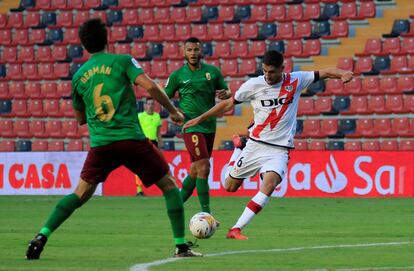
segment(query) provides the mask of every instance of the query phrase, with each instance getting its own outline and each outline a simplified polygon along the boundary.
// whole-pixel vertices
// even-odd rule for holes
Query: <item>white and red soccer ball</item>
[[[215,232],[219,224],[217,220],[210,214],[205,212],[201,212],[196,214],[191,218],[189,225],[190,230],[194,237],[195,237],[199,239],[206,239],[211,237]]]

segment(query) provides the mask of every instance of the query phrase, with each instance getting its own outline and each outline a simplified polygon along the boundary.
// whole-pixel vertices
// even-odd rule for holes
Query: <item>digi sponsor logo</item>
[[[280,105],[287,104],[289,104],[293,102],[293,98],[291,99],[286,98],[288,97],[281,97],[283,98],[278,98],[263,100],[260,101],[263,108],[264,107],[276,107]]]

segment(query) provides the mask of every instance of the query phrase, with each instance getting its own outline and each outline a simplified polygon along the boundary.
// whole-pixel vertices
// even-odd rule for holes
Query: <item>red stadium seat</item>
[[[8,82],[4,82],[0,81],[0,99],[2,99],[6,100],[12,98],[12,97],[9,92],[9,87]]]
[[[43,97],[43,93],[41,93],[41,86],[40,82],[36,81],[29,81],[29,82],[25,84],[25,96],[29,97],[30,98],[39,98]]]
[[[18,57],[18,61],[21,62],[31,62],[35,60],[35,54],[33,46],[27,47],[23,47],[23,45],[20,49]]]
[[[200,7],[190,6],[186,10],[186,20],[189,22],[196,22],[201,21],[202,17],[202,11]],[[224,8],[225,7],[221,7],[219,11]],[[174,8],[174,12],[175,14],[175,10]]]
[[[49,82],[45,82],[40,85],[39,88],[40,88],[42,97],[49,98],[60,98],[57,93],[57,87],[56,82],[50,81]]]
[[[413,137],[414,135],[414,124],[413,126],[410,122],[410,119],[406,117],[402,117],[400,118],[394,118],[391,125],[391,129],[393,134],[400,137]]]
[[[362,147],[361,149],[365,151],[378,151],[380,150],[380,146],[378,141],[365,141],[363,142],[362,143]]]
[[[323,39],[334,39],[342,37],[348,37],[349,33],[349,25],[347,21],[347,20],[336,19],[334,18],[333,17],[330,31],[330,35],[328,36],[324,36]]]
[[[321,129],[320,122],[319,120],[313,119],[305,119],[303,123],[303,130],[302,135],[303,137],[320,138],[325,137],[325,135]]]
[[[405,95],[404,102],[404,111],[410,112],[414,112],[414,95],[407,95],[406,97]]]
[[[15,45],[24,45],[29,44],[29,38],[28,29],[15,29],[15,30],[12,37],[12,44]]]
[[[345,141],[344,148],[345,150],[354,151],[360,151],[362,149],[361,142],[357,141],[347,141],[346,143]]]
[[[175,8],[174,11],[174,16],[172,16],[172,21],[175,23],[187,23],[189,24],[191,22],[188,22],[186,12],[187,12],[186,8]]]
[[[356,59],[354,71],[355,74],[359,74],[368,72],[372,71],[373,63],[373,61],[371,57],[360,57]]]
[[[313,151],[317,151],[324,150],[326,149],[326,145],[324,141],[317,141],[313,140],[309,143],[308,144],[308,150]]]
[[[0,13],[0,28],[6,28],[7,24],[7,16],[8,18],[7,14],[3,13]]]
[[[286,17],[287,20],[298,20],[302,19],[303,15],[303,8],[301,4],[297,4],[293,5],[289,5],[287,6]]]
[[[205,24],[197,24],[193,26],[191,30],[191,36],[197,37],[202,40],[206,40],[207,38],[207,33],[208,33],[207,29],[207,25]]]
[[[14,80],[22,80],[22,66],[19,64],[9,64],[7,70],[6,78]]]
[[[321,121],[321,132],[327,136],[334,136],[337,134],[338,130],[338,123],[336,119],[324,119],[322,120]]]
[[[223,74],[223,76],[236,76],[238,73],[238,65],[237,60],[229,59],[221,63],[221,70]]]
[[[402,151],[414,151],[414,140],[401,140],[399,143],[399,150]]]
[[[131,49],[129,44],[123,43],[118,43],[117,45],[116,43],[115,49],[115,53],[118,54],[129,54],[131,53]]]
[[[51,1],[51,9],[55,10],[62,9],[66,9],[67,7],[67,5],[66,0],[53,0],[55,1]]]
[[[299,116],[306,115],[317,115],[318,113],[319,112],[315,111],[313,98],[301,98],[299,101],[298,110],[298,114]]]
[[[380,82],[378,77],[374,77],[370,76],[371,77],[367,77],[363,78],[361,83],[363,91],[367,93],[368,94],[379,94],[380,92]]]
[[[290,40],[289,40],[286,46],[286,48],[284,56],[287,57],[292,57],[292,56],[296,57],[300,57],[302,54],[303,49],[302,44],[302,40],[300,39],[292,39]]]
[[[0,152],[14,152],[15,148],[15,141],[13,140],[3,140],[1,141],[0,142]]]
[[[110,42],[123,41],[127,39],[127,29],[125,26],[119,25],[121,26],[112,26],[109,37],[109,40]]]
[[[139,17],[140,23],[147,24],[151,24],[155,22],[154,19],[154,13],[152,8],[141,8],[139,12]]]
[[[37,117],[46,117],[47,115],[47,114],[43,109],[43,101],[40,99],[30,99],[32,100],[28,100],[28,112],[30,112],[32,116]]]
[[[401,53],[406,53],[413,54],[414,52],[414,37],[403,37],[401,41]]]
[[[398,93],[397,84],[397,78],[393,77],[382,77],[380,80],[380,87],[379,94],[383,94],[387,93],[391,94],[394,93]]]
[[[82,125],[78,127],[79,135],[82,137],[89,137],[89,130],[87,125],[85,124],[86,125]]]
[[[55,79],[54,72],[54,67],[52,63],[42,63],[38,64],[38,77],[42,79]]]
[[[312,26],[310,21],[298,21],[296,22],[295,33],[295,37],[298,38],[308,37],[311,36],[312,32]]]
[[[172,41],[176,40],[175,29],[175,25],[173,24],[165,24],[160,26],[160,37],[163,37],[163,40],[166,41]]]
[[[371,113],[372,112],[379,114],[388,114],[392,112],[387,111],[385,107],[385,100],[383,95],[372,95],[368,101],[368,109]]]
[[[24,27],[29,28],[35,27],[39,26],[40,22],[40,13],[36,12],[28,12],[25,18]]]
[[[45,133],[48,134],[49,137],[54,138],[62,138],[66,135],[63,135],[62,132],[61,121],[55,120],[49,120],[51,121],[47,121],[45,125]]]
[[[393,134],[391,126],[391,119],[389,118],[384,118],[382,119],[374,119],[374,129],[377,134],[382,137],[395,137],[395,134]]]
[[[278,24],[277,30],[277,34],[276,39],[289,39],[294,37],[294,30],[293,23],[291,22],[282,22]]]
[[[315,102],[315,109],[316,113],[328,113],[332,111],[332,101],[331,97],[319,97]]]
[[[169,74],[167,74],[167,62],[163,60],[155,60],[157,61],[153,61],[151,68],[151,76],[155,78],[167,78]]]
[[[258,5],[256,5],[252,6],[251,11],[251,15],[248,21],[253,22],[263,22],[267,21],[267,6],[262,4]]]
[[[21,12],[13,12],[9,14],[7,22],[7,28],[22,28],[24,24],[23,17],[23,13]]]
[[[64,142],[62,141],[50,141],[48,144],[48,151],[64,151]]]
[[[128,9],[124,10],[123,15],[123,19],[122,21],[124,25],[138,25],[140,22],[140,17],[138,13],[138,10],[136,9],[130,8],[132,9]]]
[[[176,27],[176,35],[177,39],[181,40],[185,40],[189,38],[191,35],[191,26],[188,24],[177,24]]]
[[[13,129],[13,133],[14,133],[16,137],[23,138],[31,138],[32,136],[29,131],[29,121],[25,120],[18,120],[14,122]]]
[[[357,3],[355,2],[342,2],[342,5],[340,9],[340,18],[345,19],[354,19],[357,15]]]
[[[145,58],[146,56],[146,54],[147,48],[145,43],[140,43],[134,42],[131,46],[131,52],[130,50],[131,55],[135,58]]]
[[[252,59],[241,59],[241,61],[239,67],[239,74],[243,76],[245,75],[254,74],[256,73],[256,69],[257,65],[256,61],[253,57]]]
[[[208,31],[207,38],[209,40],[222,40],[227,38],[224,35],[223,25],[221,24],[210,24],[207,30]]]
[[[54,65],[53,72],[53,77],[56,78],[68,78],[70,73],[69,70],[70,68],[69,63],[57,63]]]
[[[374,2],[375,1],[361,1],[360,3],[360,7],[359,7],[357,19],[362,19],[375,17],[376,13],[376,6]]]
[[[91,14],[90,18],[100,18],[103,22],[107,22],[107,14],[105,10],[93,10],[95,11]]]
[[[147,41],[156,41],[160,40],[159,31],[159,26],[157,25],[146,25],[145,28],[144,35],[143,39]]]
[[[303,151],[308,150],[308,145],[306,141],[299,140],[295,140],[294,144],[295,146],[295,150]]]
[[[318,3],[307,3],[304,10],[303,17],[304,20],[309,20],[319,18],[321,13],[320,12],[320,4]]]
[[[400,39],[398,38],[388,38],[383,41],[382,52],[382,54],[387,55],[392,54],[396,54],[400,53],[401,49],[400,43]]]
[[[72,1],[67,1],[67,8],[70,9],[75,9],[79,10],[84,8],[83,0],[70,0]]]
[[[17,61],[17,47],[13,46],[14,47],[4,47],[3,50],[1,57],[1,61],[7,62],[9,63],[13,63]]]
[[[390,68],[389,70],[385,70],[381,71],[381,74],[386,74],[405,73],[411,73],[412,71],[408,69],[408,64],[407,57],[405,56],[393,56],[391,59]]]
[[[68,58],[66,45],[54,45],[52,50],[51,55],[52,59],[56,61],[64,61]]]
[[[231,21],[233,20],[235,15],[234,14],[234,6],[232,5],[223,5],[222,7],[221,5],[218,11],[219,12],[218,15],[217,22],[222,22]]]
[[[45,125],[44,121],[40,120],[32,120],[30,124],[29,123],[30,132],[34,137],[41,138],[47,138],[50,136],[45,133]]]
[[[400,76],[397,81],[397,88],[399,93],[405,92],[409,92],[414,90],[414,77],[410,75],[403,75],[405,76]]]
[[[354,95],[365,95],[365,94],[362,89],[361,85],[361,81],[360,78],[356,77],[355,76],[352,80],[345,84],[344,85],[344,93]]]
[[[240,87],[244,82],[244,80],[231,80],[228,84],[229,87],[232,93],[235,93]]]
[[[82,24],[87,20],[91,18],[91,14],[89,10],[79,10],[74,16],[74,17],[72,25],[76,27],[81,25]],[[96,17],[94,12],[94,17]],[[69,25],[65,27],[70,27]]]
[[[5,45],[11,44],[12,42],[12,34],[10,29],[0,29],[0,44]]]
[[[268,17],[269,19],[272,18],[272,20],[276,21],[280,21],[285,19],[286,17],[286,13],[285,6],[283,5],[272,5],[271,4],[270,9],[268,12]]]
[[[266,51],[266,42],[264,41],[252,41],[250,45],[249,54],[247,54],[251,57],[263,56]]]
[[[239,57],[240,58],[249,56],[248,55],[249,46],[248,43],[245,41],[238,41],[240,42],[235,42],[231,51],[231,57],[235,58]]]
[[[45,140],[40,141],[38,140],[34,140],[32,143],[32,151],[39,152],[44,152],[48,150],[48,141],[43,141]]]
[[[168,64],[167,73],[167,74],[171,74],[174,71],[182,67],[183,65],[183,61],[181,60],[170,60]]]
[[[167,23],[168,23],[172,22],[170,18],[170,7],[159,7],[154,13],[154,21],[160,24]]]
[[[31,32],[29,38],[29,43],[32,44],[41,44],[45,42],[46,36],[45,29],[31,29]],[[1,38],[1,33],[0,36]]]
[[[44,102],[43,111],[50,117],[61,117],[64,115],[60,113],[59,107],[59,100],[55,99],[46,99]]]
[[[70,140],[67,145],[66,150],[67,151],[83,151],[83,141],[81,140]]]
[[[214,50],[213,57],[218,58],[223,58],[230,57],[231,53],[230,43],[228,42],[217,42],[215,47]]]
[[[42,77],[38,77],[42,74],[39,73],[38,75],[38,65],[35,63],[26,63],[28,64],[23,64],[22,69],[25,72],[21,75],[28,79],[33,80],[37,80],[41,78]]]
[[[72,100],[64,99],[60,101],[60,104],[59,108],[60,114],[66,117],[74,117],[74,113],[72,104]]]
[[[65,31],[63,41],[64,44],[80,44],[80,40],[78,36],[78,32],[77,28],[66,28]]]
[[[241,28],[242,30],[240,39],[253,39],[257,37],[258,35],[258,25],[255,23],[244,23]]]
[[[72,11],[60,11],[58,15],[57,16],[56,26],[59,27],[71,27],[75,25],[73,21],[73,15]],[[79,21],[84,21],[81,17],[81,14],[83,14],[86,12],[82,12],[78,11],[76,17],[76,19],[79,19]],[[80,25],[80,22],[78,24],[78,22],[75,24]]]
[[[32,114],[31,113],[28,109],[27,101],[25,100],[18,99],[14,99],[12,105],[12,114],[10,115],[14,115],[18,117],[28,117]]]
[[[317,96],[322,96],[339,95],[343,95],[344,93],[343,88],[344,90],[344,83],[339,79],[330,79],[325,82],[325,91],[317,94],[319,95]]]
[[[240,35],[240,28],[239,24],[228,24],[224,26],[224,36],[230,39],[235,40],[239,39]]]
[[[12,120],[0,120],[0,135],[1,137],[10,138],[16,137],[16,135],[13,128],[14,127],[13,122]]]
[[[319,39],[313,39],[309,40],[306,40],[303,47],[303,56],[309,57],[307,56],[313,56],[320,55],[321,51],[321,44]]]
[[[357,119],[356,124],[356,129],[355,133],[349,134],[346,135],[346,137],[358,138],[359,137],[370,137],[368,138],[378,137],[378,135],[374,129],[374,124],[372,119]]]
[[[382,46],[381,39],[377,38],[369,38],[365,43],[364,51],[363,53],[355,54],[357,56],[363,56],[376,55],[381,53],[382,51]]]
[[[57,83],[57,97],[69,97],[71,94],[71,81],[59,81],[61,82]]]
[[[349,71],[353,71],[354,67],[354,63],[352,58],[350,57],[341,57],[338,59],[337,68]]]
[[[386,112],[390,112],[398,114],[405,113],[409,113],[409,111],[406,111],[404,107],[404,103],[403,96],[401,95],[388,95],[386,99],[385,100],[385,110]]]
[[[352,97],[350,106],[348,110],[348,111],[342,112],[340,113],[345,115],[362,114],[370,114],[373,112],[368,109],[368,101],[367,96],[355,96],[353,97]]]

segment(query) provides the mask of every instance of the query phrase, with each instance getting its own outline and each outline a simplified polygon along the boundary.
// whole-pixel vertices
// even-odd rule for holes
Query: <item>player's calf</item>
[[[46,236],[42,234],[38,234],[34,239],[29,242],[28,248],[26,252],[26,259],[28,260],[32,260],[39,259],[40,257],[41,252],[42,252],[45,245],[47,241],[47,237]]]

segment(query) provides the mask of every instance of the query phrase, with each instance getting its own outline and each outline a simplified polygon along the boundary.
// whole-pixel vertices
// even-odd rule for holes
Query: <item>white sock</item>
[[[241,215],[236,223],[232,228],[238,228],[242,229],[247,225],[248,225],[253,218],[258,214],[267,203],[269,201],[269,197],[265,194],[260,191],[249,201],[249,202]]]
[[[240,148],[235,148],[233,152],[231,157],[227,166],[227,169],[225,177],[227,178],[229,175],[233,167],[235,162],[239,156],[242,151]]]

